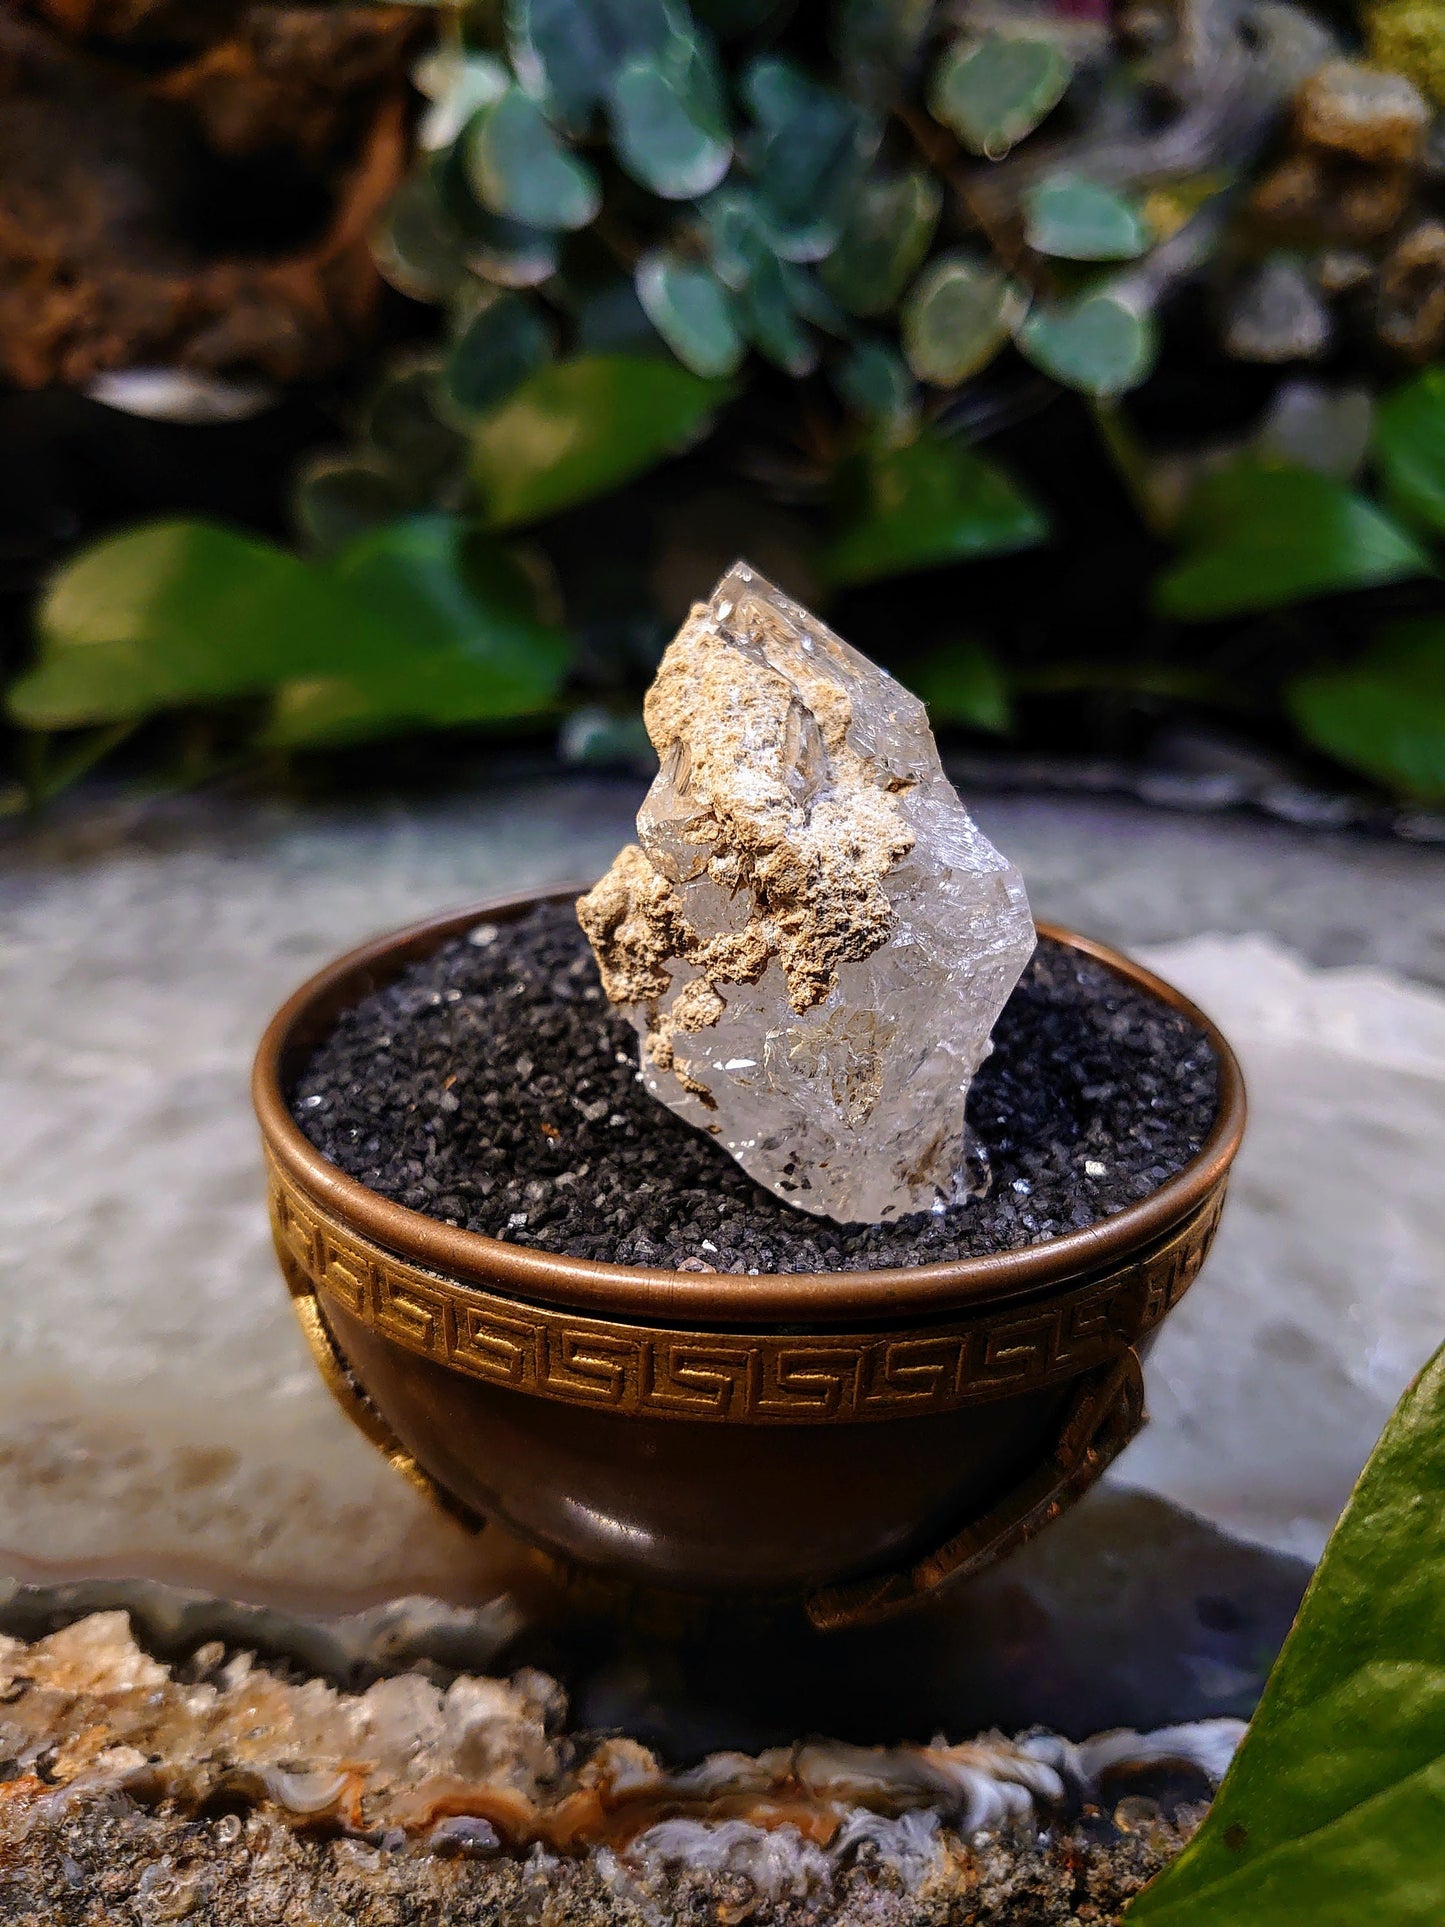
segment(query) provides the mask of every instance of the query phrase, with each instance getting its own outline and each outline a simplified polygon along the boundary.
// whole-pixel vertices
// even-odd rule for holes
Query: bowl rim
[[[929,1265],[814,1273],[690,1273],[573,1257],[451,1226],[380,1195],[327,1160],[294,1122],[285,1099],[286,1082],[303,1050],[313,1047],[341,1011],[450,939],[482,922],[512,920],[540,903],[574,900],[589,885],[541,886],[432,916],[371,939],[333,959],[301,984],[273,1016],[262,1037],[252,1071],[252,1097],[266,1147],[283,1171],[315,1205],[399,1257],[450,1279],[526,1300],[677,1325],[840,1325],[936,1312],[1058,1287],[1139,1256],[1200,1207],[1225,1181],[1245,1128],[1246,1102],[1243,1074],[1228,1042],[1213,1021],[1180,991],[1112,946],[1051,923],[1038,922],[1037,933],[1099,961],[1127,982],[1190,1018],[1208,1037],[1219,1064],[1219,1105],[1212,1129],[1197,1155],[1148,1196],[1085,1228],[1021,1248]]]

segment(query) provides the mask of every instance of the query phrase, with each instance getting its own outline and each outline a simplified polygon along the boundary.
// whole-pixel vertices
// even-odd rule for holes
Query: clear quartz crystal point
[[[979,831],[944,774],[922,702],[741,562],[690,615],[664,657],[644,710],[661,766],[638,815],[638,838],[577,906],[611,998],[636,1021],[644,1080],[652,1095],[719,1140],[757,1181],[794,1206],[841,1221],[880,1221],[957,1202],[971,1190],[965,1098],[998,1016],[1034,949],[1035,933],[1021,877]]]

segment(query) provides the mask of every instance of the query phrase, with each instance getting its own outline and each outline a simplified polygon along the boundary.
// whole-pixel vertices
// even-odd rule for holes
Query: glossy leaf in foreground
[[[1343,763],[1375,779],[1398,794],[1424,802],[1445,803],[1445,617],[1424,617],[1389,625],[1360,659],[1348,665],[1297,677],[1285,689],[1286,707],[1305,738]]]
[[[333,564],[335,580],[391,628],[396,640],[390,659],[365,673],[295,680],[281,691],[262,741],[276,748],[360,741],[415,728],[490,722],[539,713],[551,705],[569,664],[566,636],[539,614],[536,584],[514,557],[493,541],[470,533],[458,517],[428,514],[400,522],[352,544]]]
[[[1031,247],[1047,255],[1075,261],[1104,261],[1136,259],[1149,245],[1148,231],[1133,204],[1111,189],[1087,178],[1059,174],[1046,177],[1024,193],[1025,237]]]
[[[1445,366],[1426,370],[1382,399],[1377,406],[1373,450],[1383,488],[1390,505],[1413,523],[1435,536],[1445,536]]]
[[[741,364],[745,346],[736,324],[728,291],[705,266],[659,250],[641,258],[635,273],[636,294],[647,317],[684,366],[701,377],[731,376]]]
[[[919,379],[943,387],[953,387],[986,366],[1023,318],[1028,299],[997,267],[954,253],[932,263],[912,289],[901,314],[903,349],[910,366]]]
[[[1392,1416],[1327,1547],[1238,1755],[1198,1836],[1128,1909],[1127,1927],[1398,1927],[1436,1927],[1445,1916],[1445,1507],[1445,1355],[1443,1350],[1426,1367]]]
[[[1069,57],[1054,40],[991,33],[978,40],[957,42],[944,56],[936,70],[929,98],[930,112],[976,154],[998,159],[1033,130],[1061,100],[1073,73]]]
[[[724,384],[706,380],[666,360],[623,356],[590,356],[550,365],[531,377],[502,407],[479,422],[473,436],[471,470],[490,526],[503,529],[536,520],[602,494],[693,443],[728,392]]]
[[[927,433],[903,447],[864,450],[845,470],[840,480],[836,535],[825,565],[833,582],[863,582],[953,562],[1030,547],[1044,539],[1048,526],[1042,513],[1000,468],[966,446]]]
[[[1153,317],[1116,293],[1104,289],[1070,300],[1036,305],[1017,332],[1017,346],[1029,361],[1064,385],[1097,398],[1113,397],[1139,385],[1151,372],[1159,349]]]
[[[130,719],[182,704],[260,694],[295,676],[386,664],[395,642],[390,630],[321,570],[268,543],[198,520],[146,525],[100,541],[63,567],[50,583],[38,610],[39,661],[10,690],[9,707],[15,719],[32,728],[62,728]]]
[[[1430,560],[1399,525],[1363,497],[1330,477],[1298,468],[1274,467],[1248,462],[1206,478],[1194,493],[1181,525],[1181,556],[1156,583],[1155,604],[1163,614],[1187,620],[1203,620],[1281,606],[1312,596],[1371,586],[1429,572]]]

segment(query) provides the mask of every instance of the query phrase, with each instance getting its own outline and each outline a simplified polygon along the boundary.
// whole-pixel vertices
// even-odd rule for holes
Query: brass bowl
[[[268,1026],[255,1063],[253,1092],[266,1152],[276,1249],[316,1361],[345,1410],[403,1473],[464,1520],[496,1519],[577,1571],[687,1593],[801,1598],[817,1627],[885,1618],[1023,1542],[1088,1487],[1144,1422],[1140,1357],[1156,1327],[1196,1277],[1213,1236],[1246,1116],[1242,1076],[1225,1038],[1183,995],[1109,947],[1043,924],[1040,928],[1190,1018],[1206,1032],[1220,1064],[1219,1114],[1200,1154],[1152,1194],[1084,1230],[1015,1251],[923,1267],[741,1278],[594,1262],[516,1246],[443,1224],[379,1196],[325,1160],[293,1122],[286,1099],[294,1078],[341,1012],[479,921],[516,918],[561,891],[475,906],[373,941],[332,963],[298,990]]]

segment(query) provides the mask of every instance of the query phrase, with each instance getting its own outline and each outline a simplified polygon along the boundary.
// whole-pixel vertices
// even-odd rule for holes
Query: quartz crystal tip
[[[878,1221],[959,1202],[970,1190],[965,1098],[996,1021],[1034,948],[1035,933],[1020,876],[979,831],[944,774],[922,702],[741,561],[690,614],[661,661],[643,713],[661,766],[637,817],[638,836],[577,906],[610,1000],[631,1015],[640,1034],[642,1075],[652,1095],[718,1140],[758,1182],[794,1206],[841,1221]]]

